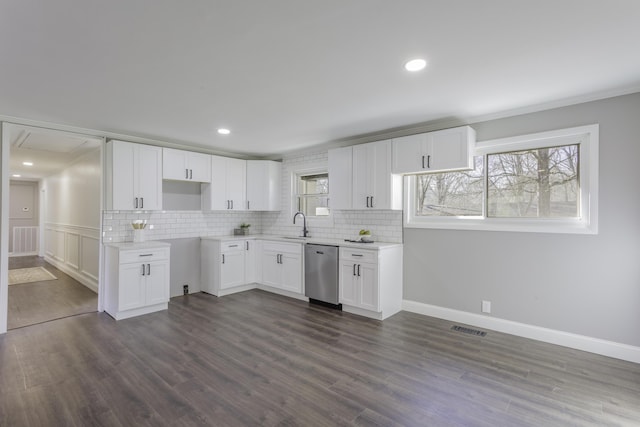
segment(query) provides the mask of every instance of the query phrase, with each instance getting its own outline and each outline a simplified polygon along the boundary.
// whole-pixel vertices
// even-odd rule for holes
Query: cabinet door
[[[281,266],[282,270],[281,277],[281,288],[292,292],[303,293],[302,274],[302,258],[300,254],[283,253],[281,256]]]
[[[135,168],[134,153],[135,144],[121,141],[114,141],[109,143],[111,152],[111,162],[109,174],[111,178],[109,183],[112,203],[110,208],[114,210],[131,210],[135,208],[135,197],[137,197],[134,193],[134,172]]]
[[[329,190],[330,194],[329,206],[331,209],[344,210],[352,208],[353,198],[353,151],[352,147],[346,147],[342,148],[334,149],[328,151]]]
[[[226,189],[227,199],[231,201],[231,209],[236,210],[246,210],[246,161],[237,159],[227,158],[227,176]]]
[[[227,165],[225,157],[217,156],[211,156],[211,183],[202,184],[201,190],[202,194],[202,206],[203,210],[227,210],[230,206],[226,193],[227,179]]]
[[[146,287],[145,291],[146,297],[146,305],[153,305],[167,302],[169,298],[169,263],[165,261],[158,261],[149,263],[144,277],[146,281]]]
[[[397,174],[414,173],[427,171],[426,166],[427,159],[422,157],[427,155],[428,134],[424,133],[422,134],[411,135],[393,139],[392,144],[392,173]],[[424,159],[424,168],[423,166]]]
[[[339,282],[339,302],[343,304],[354,306],[358,305],[359,298],[358,294],[357,277],[355,271],[355,263],[351,261],[340,261],[339,268],[339,273],[340,277]]]
[[[244,275],[245,277],[245,256],[244,251],[240,250],[229,252],[222,254],[221,265],[221,277],[220,288],[225,289],[243,285],[245,284]],[[242,245],[241,241],[238,245]]]
[[[371,180],[372,174],[371,172],[374,166],[369,163],[369,148],[367,143],[353,147],[353,172],[352,176],[353,184],[353,192],[352,205],[353,209],[368,209],[371,193]]]
[[[369,172],[369,185],[371,198],[369,202],[369,207],[376,209],[391,209],[391,141],[380,141],[368,144],[367,160],[370,165]]]
[[[257,211],[273,211],[280,210],[281,200],[280,196],[281,180],[281,163],[272,161],[262,160],[248,160],[246,163],[246,189],[247,209]]]
[[[189,177],[191,181],[198,182],[207,183],[211,182],[211,157],[212,156],[200,153],[188,152],[188,157],[187,168],[189,171]]]
[[[467,126],[464,127],[444,130],[430,133],[430,149],[428,154],[430,155],[429,170],[448,170],[473,169],[473,159],[470,150],[473,143],[470,139],[473,129]],[[475,140],[475,135],[472,139]]]
[[[162,210],[162,148],[140,144],[136,144],[137,154],[136,162],[137,170],[135,175],[137,178],[137,185],[134,184],[136,196],[141,198],[138,208],[146,210]]]
[[[264,251],[262,255],[262,283],[269,286],[280,288],[282,281],[282,273],[281,264],[277,261],[279,261],[279,255],[277,252],[269,251]]]
[[[162,175],[163,179],[172,180],[188,181],[189,179],[188,165],[187,159],[189,152],[182,150],[163,148],[162,151]]]
[[[257,261],[256,256],[258,252],[257,242],[253,240],[244,241],[245,251],[245,283],[247,284],[254,283],[258,281],[257,270]]]
[[[147,276],[143,276],[142,269],[146,268],[146,264],[138,263],[133,263],[129,264],[122,264],[119,268],[119,281],[118,312],[141,307],[145,305],[145,289],[144,278]]]
[[[378,312],[380,311],[379,300],[378,271],[377,264],[361,263],[356,268],[356,274],[359,274],[358,278],[359,286],[359,300],[357,305],[361,308]]]

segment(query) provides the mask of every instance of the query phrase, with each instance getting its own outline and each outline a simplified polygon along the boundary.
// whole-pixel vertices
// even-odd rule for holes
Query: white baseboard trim
[[[98,283],[93,279],[83,275],[69,267],[64,264],[64,262],[59,261],[55,258],[46,254],[45,257],[45,261],[51,264],[57,268],[73,278],[97,294],[98,292]]]
[[[636,363],[640,363],[640,347],[633,346],[586,336],[541,327],[488,316],[451,309],[408,300],[403,300],[403,310],[410,312],[461,323],[549,343],[619,359]]]

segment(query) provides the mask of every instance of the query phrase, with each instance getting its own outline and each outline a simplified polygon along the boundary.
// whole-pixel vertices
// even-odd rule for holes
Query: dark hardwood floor
[[[333,426],[337,425],[414,426],[567,426],[640,425],[640,365],[489,331],[486,337],[478,337],[450,330],[452,323],[403,311],[382,323],[257,290],[218,298],[202,293],[171,299],[169,310],[117,322],[103,312],[77,316],[10,331],[0,338],[0,426],[180,426],[203,425],[228,426]]]
[[[9,257],[9,269],[14,269],[34,267],[43,267],[55,275],[58,280],[17,284],[8,287],[8,329],[13,329],[70,316],[97,311],[98,295],[74,279],[37,256]]]

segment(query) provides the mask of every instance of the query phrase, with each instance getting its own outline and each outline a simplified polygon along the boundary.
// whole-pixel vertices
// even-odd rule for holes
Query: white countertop
[[[402,246],[402,243],[375,242],[371,243],[348,242],[343,239],[331,239],[308,237],[307,238],[288,236],[260,235],[230,235],[226,236],[207,236],[201,237],[201,239],[223,241],[246,240],[264,240],[303,244],[308,243],[315,244],[319,244],[362,249],[369,249],[376,250],[399,246]]]
[[[147,241],[143,242],[123,242],[119,243],[107,242],[103,244],[106,246],[111,246],[120,249],[128,250],[145,249],[161,248],[166,247],[170,247],[171,245],[170,243],[162,241]]]

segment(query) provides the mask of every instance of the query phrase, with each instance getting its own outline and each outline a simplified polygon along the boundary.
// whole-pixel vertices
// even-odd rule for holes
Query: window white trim
[[[299,176],[304,175],[311,175],[328,173],[328,169],[326,164],[315,163],[313,164],[307,164],[303,167],[292,169],[290,176],[290,198],[289,196],[290,214],[292,218],[297,212],[297,181]],[[307,224],[319,227],[333,227],[334,223],[333,215],[333,211],[330,207],[329,211],[329,215],[321,217],[310,216],[306,218]],[[329,188],[329,198],[331,193],[331,188]]]
[[[518,151],[553,146],[579,144],[580,166],[580,217],[567,219],[547,218],[488,218],[483,216],[469,217],[424,217],[415,215],[416,176],[406,176],[404,181],[405,193],[404,228],[423,228],[469,230],[507,231],[578,234],[597,234],[598,230],[599,124],[578,127],[479,142],[476,143],[475,155],[483,155],[511,151]]]

